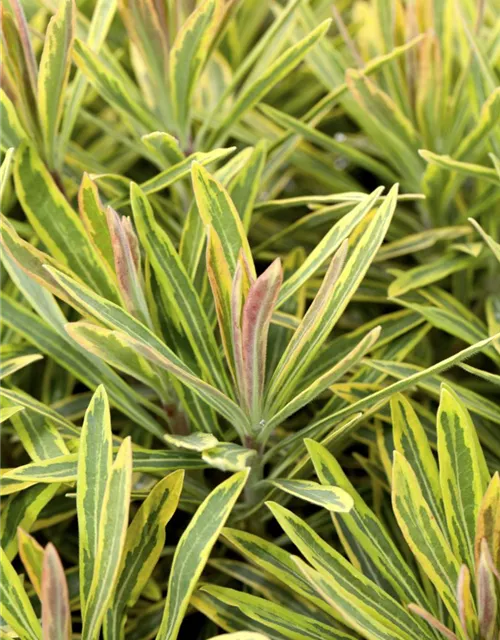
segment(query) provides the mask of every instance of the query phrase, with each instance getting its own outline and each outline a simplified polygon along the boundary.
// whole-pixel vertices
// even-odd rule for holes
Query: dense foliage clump
[[[2,375],[2,477],[0,637],[27,640],[208,640],[354,640],[498,640],[500,636],[500,95],[500,4],[465,0],[406,1],[239,0],[3,0],[1,21]]]

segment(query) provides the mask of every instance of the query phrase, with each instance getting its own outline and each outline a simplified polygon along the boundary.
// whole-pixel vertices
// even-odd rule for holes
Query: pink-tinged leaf
[[[250,287],[249,292],[243,307],[242,330],[242,351],[244,370],[245,397],[248,410],[253,419],[259,420],[263,400],[268,332],[271,319],[283,278],[283,273],[279,257],[270,266]]]
[[[38,72],[38,68],[31,41],[28,24],[20,0],[10,0],[11,6],[14,12],[15,20],[24,54],[25,63],[33,95],[36,95],[37,90]]]
[[[144,289],[141,271],[140,260],[139,244],[129,218],[125,217],[120,217],[114,209],[107,207],[106,214],[113,251],[116,275],[120,291],[128,311],[145,324],[150,326],[149,315],[144,295]]]
[[[347,254],[348,244],[346,239],[340,246],[331,261],[318,293],[291,339],[281,359],[276,368],[270,383],[268,393],[268,404],[271,409],[270,413],[276,412],[291,396],[301,372],[307,365],[310,359],[311,348],[323,341],[330,329],[325,314],[331,301],[334,287],[341,274]]]
[[[232,329],[231,297],[232,285],[232,281],[229,266],[225,257],[221,241],[218,235],[211,225],[207,225],[207,238],[206,259],[207,273],[212,292],[214,298],[220,333],[224,350],[233,378],[236,383],[236,375],[234,369],[234,355],[231,347],[232,343],[231,335]]]
[[[49,543],[45,549],[42,573],[41,599],[42,605],[42,622],[43,640],[71,640],[71,619],[68,588],[62,564],[55,547]]]
[[[479,623],[480,637],[486,640],[492,640],[496,637],[497,627],[496,623],[498,602],[496,592],[496,588],[493,570],[493,564],[486,539],[482,539],[479,563],[476,570],[477,598],[477,603]]]
[[[242,347],[241,314],[242,308],[242,270],[241,263],[238,263],[233,278],[231,293],[231,314],[233,354],[235,366],[235,371],[240,401],[243,402],[244,398],[244,365]]]
[[[471,595],[471,583],[470,572],[467,566],[463,564],[460,570],[457,586],[457,599],[458,611],[461,624],[464,630],[468,633],[470,637],[476,637],[478,632],[478,621]]]
[[[112,275],[114,272],[114,264],[112,244],[105,211],[100,199],[96,184],[92,181],[87,173],[84,172],[78,194],[79,214],[89,238],[102,258],[104,263]]]
[[[454,633],[443,624],[430,613],[419,606],[414,604],[409,604],[408,606],[409,610],[423,619],[431,626],[449,640],[458,640],[456,634]]]

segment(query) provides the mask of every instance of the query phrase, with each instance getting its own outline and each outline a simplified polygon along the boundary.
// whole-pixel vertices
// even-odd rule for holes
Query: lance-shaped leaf
[[[480,234],[483,238],[490,249],[500,263],[500,244],[495,241],[490,235],[485,232],[477,221],[469,217],[469,221]]]
[[[353,505],[353,499],[347,492],[340,488],[321,484],[307,480],[294,480],[279,479],[272,481],[272,484],[278,488],[292,495],[322,507],[332,512],[349,512]]]
[[[477,566],[479,560],[481,544],[484,538],[487,542],[495,566],[500,573],[500,477],[497,471],[492,478],[483,496],[479,510],[476,529],[475,548],[475,561]]]
[[[251,449],[232,443],[221,443],[202,452],[202,459],[208,464],[223,471],[240,471],[251,466],[252,460],[257,453],[255,449]]]
[[[112,601],[105,620],[106,631],[109,636],[118,638],[123,631],[126,608],[134,605],[141,594],[147,583],[164,547],[165,539],[165,527],[177,508],[182,489],[184,470],[179,470],[166,477],[157,484],[138,510],[127,531],[119,575]]]
[[[81,40],[75,39],[73,57],[79,69],[100,95],[138,128],[141,133],[146,133],[160,129],[159,122],[147,109],[139,95],[133,83],[127,81],[123,74],[117,74],[116,69],[105,63],[85,44]]]
[[[130,502],[132,467],[131,441],[128,437],[122,444],[110,470],[102,502],[102,506],[98,524],[97,548],[93,568],[92,579],[83,613],[82,630],[82,636],[91,640],[97,640],[106,611],[115,589],[124,546],[127,527]]]
[[[450,388],[443,384],[437,419],[438,450],[441,488],[450,541],[455,554],[461,563],[467,563],[472,572],[474,566],[474,545],[476,525],[481,502],[489,475],[474,427],[467,411],[458,398]]]
[[[279,307],[302,286],[334,253],[362,220],[370,212],[383,191],[383,187],[380,187],[365,198],[347,214],[338,221],[322,239],[307,257],[303,264],[284,283],[281,289],[278,300]]]
[[[437,464],[423,427],[417,415],[410,402],[401,394],[395,394],[391,400],[391,414],[393,429],[394,444],[397,451],[405,457],[415,473],[423,495],[442,531],[447,532],[444,519],[443,502]]]
[[[40,62],[38,81],[38,102],[46,156],[50,167],[54,169],[56,152],[56,138],[63,110],[63,105],[71,64],[71,55],[75,26],[75,13],[74,0],[62,0],[60,4],[56,15],[52,17],[46,31],[44,46]]]
[[[3,202],[4,193],[8,185],[11,174],[12,168],[12,162],[14,154],[14,149],[15,148],[11,147],[6,150],[5,156],[1,164],[0,169],[0,202],[4,203]]]
[[[29,463],[6,472],[2,475],[2,481],[7,487],[2,486],[0,494],[12,493],[11,487],[7,486],[10,481],[37,483],[71,483],[77,481],[77,471],[78,453],[60,456],[39,462]],[[185,452],[150,450],[139,449],[133,452],[133,472],[142,472],[161,476],[168,472],[181,468],[188,469],[205,469],[208,465],[195,452]],[[26,501],[33,500],[32,510],[36,507],[35,495],[26,494]],[[34,488],[40,491],[44,486]],[[9,511],[6,506],[5,510],[6,516]],[[16,503],[15,508],[21,506]],[[25,487],[21,485],[20,490]]]
[[[101,386],[96,391],[87,409],[81,433],[78,457],[78,477],[76,501],[78,518],[79,536],[80,599],[84,610],[89,596],[92,580],[96,571],[99,530],[105,492],[112,465],[112,439],[109,404],[105,389]]]
[[[29,365],[43,358],[42,354],[29,354],[31,355],[18,356],[16,357],[4,358],[0,366],[0,379],[7,377]]]
[[[24,410],[24,407],[20,405],[15,405],[8,407],[0,407],[0,424],[8,420],[19,412]]]
[[[498,631],[497,623],[498,605],[497,590],[495,578],[493,570],[491,555],[489,551],[487,542],[483,539],[481,546],[479,562],[476,571],[477,593],[477,602],[478,614],[480,637],[489,640],[493,640]]]
[[[277,578],[301,596],[307,599],[316,607],[331,614],[330,608],[316,593],[298,569],[290,553],[279,546],[253,534],[235,529],[223,528],[223,539],[251,562]]]
[[[178,128],[183,140],[187,141],[189,130],[189,119],[191,107],[191,99],[214,37],[223,12],[223,3],[218,0],[204,0],[189,17],[178,32],[169,55],[169,71],[170,91],[174,115]]]
[[[131,184],[131,200],[135,223],[141,240],[155,271],[159,285],[175,307],[177,317],[173,320],[180,323],[189,340],[201,368],[218,387],[228,392],[229,386],[225,374],[220,352],[211,327],[197,292],[170,238],[155,221],[152,208],[144,194],[137,185]]]
[[[94,289],[112,300],[117,299],[116,288],[109,278],[109,274],[88,238],[82,223],[68,203],[34,149],[25,143],[17,149],[14,171],[16,193],[25,213],[37,234],[57,260],[66,265]]]
[[[233,507],[241,492],[248,476],[248,471],[241,471],[228,479],[215,488],[200,506],[178,542],[172,564],[162,622],[156,640],[176,640],[181,625],[182,619],[187,609],[191,595],[202,572],[212,548]]]
[[[169,371],[182,382],[191,388],[215,409],[231,421],[236,429],[243,433],[247,423],[247,419],[239,407],[229,398],[213,387],[194,375],[186,365],[163,343],[148,329],[118,306],[97,295],[87,287],[78,283],[61,272],[47,267],[52,275],[78,305],[83,306],[91,314],[110,327],[120,329],[119,338],[146,358]]]
[[[432,378],[437,374],[466,359],[478,352],[500,336],[496,334],[469,347],[425,369],[410,365],[404,365],[405,373],[400,376],[402,379],[355,402],[316,421],[289,437],[287,445],[305,437],[312,437],[315,433],[322,432],[330,426],[336,424],[347,416],[370,407],[374,407],[380,403],[380,406],[396,393],[401,392]],[[398,369],[402,366],[397,362]],[[390,373],[393,375],[393,368]]]
[[[266,140],[261,140],[254,148],[248,161],[230,184],[229,192],[232,200],[242,220],[244,229],[248,234],[255,201],[259,192],[260,182],[264,167],[266,158]]]
[[[340,274],[347,247],[342,247],[332,262],[319,291],[316,297],[290,342],[277,367],[269,386],[267,401],[267,406],[272,412],[280,408],[292,395],[301,376],[313,359],[355,292],[382,242],[393,215],[396,206],[398,189],[395,185],[357,242],[343,269]]]
[[[444,534],[439,527],[428,504],[424,498],[415,473],[402,455],[395,451],[394,455],[392,485],[392,504],[397,521],[407,543],[427,576],[431,580],[453,619],[460,624],[456,610],[456,601],[455,592],[460,570],[460,566]]]
[[[237,632],[224,634],[210,637],[210,640],[270,640],[268,636],[256,632],[242,631]]]
[[[307,349],[307,345],[315,345],[323,337],[320,333],[317,337],[314,332],[318,332],[327,327],[326,318],[330,318],[327,314],[329,301],[333,298],[333,289],[341,273],[347,253],[347,241],[344,241],[331,262],[318,292],[297,330],[294,333],[286,349],[275,370],[269,385],[267,399],[267,405],[271,414],[275,408],[279,409],[281,404],[286,400],[286,395],[291,395],[293,388],[291,381],[294,374],[300,366],[300,357],[303,349]],[[288,383],[290,386],[288,394],[283,389]],[[281,396],[281,403],[276,402],[276,395]],[[324,340],[329,333],[324,332]],[[319,342],[317,349],[321,346]]]
[[[41,597],[41,590],[42,570],[44,558],[44,549],[34,538],[21,528],[17,528],[19,555],[35,591],[39,598]]]
[[[223,247],[224,255],[229,266],[231,277],[234,276],[239,255],[242,250],[252,276],[255,277],[255,269],[251,252],[241,219],[229,195],[220,182],[198,163],[193,163],[192,172],[193,188],[199,213],[205,225],[211,225],[219,237]]]
[[[208,143],[210,145],[221,135],[227,133],[230,129],[246,111],[250,109],[262,99],[277,83],[288,75],[304,58],[312,48],[326,33],[331,23],[331,18],[323,22],[306,36],[290,47],[272,63],[262,75],[241,91],[230,110],[218,128],[213,131]]]
[[[246,403],[247,410],[252,419],[254,429],[258,431],[263,406],[266,365],[267,339],[272,315],[282,281],[283,273],[280,260],[276,259],[271,266],[252,283],[248,292],[242,311],[241,350],[243,365],[243,376],[241,394]]]
[[[0,615],[11,628],[16,633],[24,640],[40,640],[42,633],[41,627],[21,580],[17,574],[2,547],[0,550],[0,566],[2,574],[2,579],[0,582]]]
[[[260,597],[215,585],[204,585],[201,590],[210,594],[230,605],[238,607],[246,615],[263,623],[280,634],[278,637],[288,638],[292,640],[352,640],[353,636],[336,630],[335,628],[315,619],[290,610],[283,606]]]
[[[162,115],[165,122],[170,121],[170,98],[167,85],[167,79],[168,73],[166,68],[168,56],[168,26],[165,19],[165,10],[151,0],[120,0],[120,7],[121,15],[134,46],[140,54],[141,62],[147,75],[147,80],[145,84],[150,85],[149,89],[157,109]]]
[[[86,230],[87,234],[102,258],[104,263],[108,265],[110,270],[114,273],[114,264],[112,242],[105,212],[99,197],[97,186],[90,178],[88,174],[84,173],[78,193],[78,197],[79,213]]]
[[[232,345],[232,318],[231,303],[232,281],[231,272],[224,253],[224,249],[217,233],[211,225],[207,225],[206,230],[207,236],[206,259],[207,273],[215,304],[215,308],[217,316],[220,333],[225,355],[234,378],[235,370],[234,357]]]
[[[372,331],[361,340],[357,346],[331,368],[322,375],[317,378],[307,387],[291,400],[268,421],[262,430],[262,439],[272,432],[274,428],[322,393],[326,389],[332,385],[356,364],[373,346],[376,342],[380,334],[381,328],[376,326]]]
[[[17,552],[17,532],[19,527],[29,532],[33,526],[42,510],[54,497],[60,486],[59,482],[49,485],[39,485],[26,488],[17,494],[10,496],[7,502],[2,509],[2,519],[0,525],[1,541],[1,547],[9,559],[14,558]]]
[[[469,570],[466,565],[461,565],[457,589],[457,601],[459,616],[462,624],[462,628],[466,630],[470,637],[476,637],[479,629],[479,622],[477,616],[475,604],[471,591],[471,575]]]
[[[366,620],[372,618],[372,626],[378,625],[387,635],[374,637],[390,637],[391,632],[404,640],[422,638],[423,634],[419,625],[400,604],[351,565],[343,556],[328,545],[304,522],[290,511],[275,503],[266,503],[288,536],[311,564],[315,567],[326,584],[330,593],[335,595],[329,598],[332,604],[349,622],[356,629],[362,631]]]
[[[355,489],[339,463],[325,447],[314,440],[306,439],[305,443],[318,477],[323,485],[335,485],[345,490],[353,500],[353,508],[348,512],[332,516],[336,529],[348,556],[353,564],[360,567],[364,574],[370,577],[388,591],[397,593],[404,602],[412,601],[428,605],[427,599],[414,572],[408,565],[388,530]]]
[[[41,586],[42,624],[42,634],[43,640],[71,640],[71,618],[68,587],[62,563],[54,546],[49,543],[45,549],[44,553]]]
[[[443,637],[449,640],[458,640],[457,636],[439,620],[434,616],[430,613],[417,605],[411,603],[408,607],[410,611],[418,616],[424,620]]]
[[[139,380],[156,391],[160,398],[164,397],[165,387],[158,374],[146,359],[142,357],[121,340],[118,333],[96,324],[84,321],[68,323],[65,328],[69,335],[79,344],[93,354],[114,367]]]
[[[106,214],[114,259],[115,272],[119,288],[126,307],[130,314],[137,318],[145,325],[151,324],[144,291],[144,285],[141,267],[141,260],[139,242],[132,227],[130,217],[121,217],[111,207],[107,207]]]
[[[212,434],[199,432],[183,436],[181,435],[173,435],[167,434],[163,437],[170,445],[184,449],[201,452],[212,447],[217,446],[218,442],[217,438]]]
[[[478,164],[463,162],[454,159],[448,155],[439,155],[428,150],[420,149],[419,152],[420,156],[430,163],[457,173],[482,179],[498,186],[498,176],[495,170]]]

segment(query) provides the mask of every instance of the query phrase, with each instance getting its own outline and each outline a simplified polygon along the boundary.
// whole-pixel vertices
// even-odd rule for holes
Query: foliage
[[[246,640],[293,638],[498,638],[499,467],[500,261],[500,119],[498,2],[337,2],[294,0],[267,3],[260,0],[165,2],[147,0],[5,0],[2,6],[1,169],[2,225],[2,524],[1,637],[130,640],[225,637]],[[310,564],[288,553],[289,538]]]

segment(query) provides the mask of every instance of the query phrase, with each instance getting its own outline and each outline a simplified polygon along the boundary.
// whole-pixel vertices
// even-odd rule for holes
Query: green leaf
[[[55,483],[50,485],[41,485],[29,487],[10,497],[2,509],[2,519],[0,524],[1,542],[1,547],[9,559],[15,558],[18,548],[17,533],[19,526],[29,533],[42,510],[52,499],[60,487],[60,483]]]
[[[408,292],[425,286],[441,280],[458,271],[469,269],[475,259],[458,254],[460,255],[446,255],[442,256],[436,260],[420,266],[412,268],[398,275],[388,288],[388,295],[391,297],[398,297]]]
[[[22,581],[15,571],[6,554],[3,549],[0,549],[0,565],[3,578],[0,582],[0,615],[5,621],[22,640],[39,640],[42,636],[42,632],[40,624],[29,599],[23,587]]]
[[[290,610],[281,605],[256,596],[219,586],[213,585],[204,585],[201,590],[210,594],[232,606],[236,606],[244,613],[253,619],[261,622],[279,633],[281,637],[289,638],[295,640],[309,639],[314,640],[352,640],[352,636],[314,619]]]
[[[35,591],[39,598],[41,597],[41,591],[42,569],[44,558],[44,549],[32,536],[25,532],[22,528],[18,528],[17,534],[18,538],[19,556],[27,573]]]
[[[227,191],[218,180],[211,175],[199,163],[193,163],[192,168],[192,178],[195,197],[199,212],[205,226],[212,225],[222,244],[224,256],[229,266],[230,274],[233,278],[241,249],[252,275],[256,277],[255,269],[251,252],[241,219]]]
[[[163,616],[157,640],[176,640],[183,617],[187,609],[191,595],[202,572],[211,550],[235,503],[242,490],[248,475],[248,471],[240,471],[216,487],[200,506],[178,542],[172,564]]]
[[[392,503],[395,516],[406,541],[419,563],[423,571],[435,587],[453,619],[460,625],[456,611],[456,602],[455,593],[460,567],[459,561],[455,557],[443,531],[439,527],[429,506],[423,496],[421,488],[414,472],[404,457],[396,451],[394,455],[392,483]]]
[[[169,55],[169,69],[170,95],[173,108],[173,113],[182,139],[185,143],[188,138],[192,97],[219,23],[223,14],[223,6],[220,0],[205,0],[193,12],[179,30]]]
[[[55,167],[57,135],[63,111],[63,105],[71,64],[71,56],[75,23],[75,8],[73,0],[63,0],[60,4],[56,15],[52,17],[46,30],[44,46],[40,62],[38,81],[38,104],[46,156],[51,169]]]
[[[395,449],[404,456],[415,473],[423,495],[442,531],[445,532],[444,520],[443,499],[439,479],[438,467],[423,427],[417,415],[410,402],[401,394],[395,394],[391,399],[391,414]]]
[[[447,155],[442,155],[436,154],[430,151],[421,149],[419,152],[420,156],[430,163],[449,170],[469,176],[482,179],[493,184],[498,185],[498,176],[495,170],[479,165],[471,163],[458,161]]]
[[[99,535],[99,528],[103,510],[103,504],[106,488],[112,465],[112,439],[109,403],[105,389],[101,386],[96,390],[86,412],[81,434],[78,456],[78,477],[76,502],[77,506],[79,538],[80,599],[84,611],[89,597],[93,577],[96,572]]]
[[[165,527],[177,508],[182,489],[184,470],[178,470],[157,483],[139,509],[127,530],[126,539],[121,562],[118,581],[105,621],[106,634],[112,637],[119,638],[122,633],[125,620],[124,614],[127,607],[133,606],[141,594],[156,565],[165,544]]]
[[[17,148],[21,141],[28,137],[20,121],[14,105],[3,89],[0,89],[0,116],[2,123],[2,135],[0,143],[2,150],[6,151],[10,148]]]
[[[233,443],[219,443],[218,445],[202,451],[202,459],[208,464],[223,471],[240,471],[251,466],[253,459],[256,454],[256,450],[247,448]]]
[[[165,434],[164,439],[172,446],[193,451],[203,452],[205,450],[217,446],[218,442],[217,438],[212,434],[198,432],[188,435],[175,435]]]
[[[343,269],[342,266],[347,248],[345,244],[333,260],[318,293],[288,345],[277,367],[269,384],[267,404],[271,413],[282,406],[294,393],[300,377],[310,364],[357,289],[384,237],[395,209],[398,187],[394,186],[385,200],[356,244]]]
[[[348,621],[353,628],[363,633],[370,629],[370,636],[377,639],[398,637],[405,640],[426,637],[419,625],[400,604],[356,569],[340,554],[328,545],[307,525],[290,511],[275,503],[266,503],[288,536],[317,570],[322,578],[321,583],[328,591],[328,600]]]
[[[117,299],[116,287],[110,281],[108,272],[104,267],[100,257],[88,239],[83,225],[57,186],[34,149],[26,144],[22,144],[17,151],[14,169],[16,192],[25,213],[38,236],[52,253],[54,257],[72,270],[97,291],[112,300]]]
[[[170,372],[199,395],[209,404],[232,422],[235,428],[241,432],[245,429],[247,421],[245,415],[233,401],[218,390],[196,377],[182,361],[146,327],[137,321],[118,306],[97,295],[87,287],[78,283],[61,272],[47,267],[52,275],[78,305],[85,307],[90,313],[112,328],[120,329],[118,338],[146,358]]]
[[[81,346],[94,355],[110,365],[139,380],[156,391],[159,397],[163,398],[166,394],[165,383],[147,360],[139,355],[126,343],[120,339],[120,335],[116,332],[93,323],[82,321],[72,323],[67,323],[66,328],[67,333]]]
[[[106,611],[115,590],[124,546],[127,527],[130,501],[132,466],[131,441],[128,437],[122,444],[110,470],[102,500],[102,505],[98,522],[97,544],[91,582],[83,612],[82,636],[91,640],[97,640]]]
[[[253,209],[258,193],[261,179],[266,159],[266,153],[267,149],[265,140],[261,140],[252,151],[248,161],[230,184],[229,193],[232,200],[242,220],[245,232],[248,233],[250,226]]]
[[[71,627],[71,618],[68,587],[62,563],[54,546],[50,542],[44,550],[41,586],[42,624],[43,640],[71,640],[72,636]]]
[[[474,546],[476,525],[481,501],[489,479],[487,468],[474,427],[467,411],[458,398],[449,387],[443,385],[437,419],[438,452],[440,469],[440,481],[448,530],[453,551],[461,564],[466,563],[473,572],[474,566]]]
[[[29,365],[43,358],[42,354],[32,354],[28,355],[20,356],[8,358],[4,358],[0,366],[0,379],[7,377]]]
[[[345,491],[337,487],[324,485],[308,480],[279,480],[272,480],[272,484],[278,488],[290,494],[322,507],[332,512],[346,512],[350,511],[353,505],[353,501],[350,495]]]
[[[269,640],[268,636],[255,632],[241,631],[238,632],[223,634],[211,637],[210,640]]]
[[[0,169],[0,202],[4,203],[4,193],[8,185],[11,174],[12,168],[12,161],[14,153],[14,148],[12,147],[7,149],[5,156],[1,164]]]
[[[332,385],[356,364],[374,345],[377,341],[380,334],[381,327],[375,327],[353,349],[330,369],[323,374],[318,376],[311,384],[300,392],[291,400],[268,421],[264,427],[262,435],[262,439],[287,418],[318,396],[326,389]]]
[[[230,129],[241,117],[247,111],[257,104],[277,83],[288,75],[300,62],[314,46],[326,33],[331,23],[331,18],[323,22],[304,38],[290,47],[270,65],[262,75],[248,86],[244,88],[233,104],[228,114],[224,117],[223,121],[212,133],[208,142],[210,146],[221,135],[226,134]]]
[[[115,69],[101,59],[85,44],[81,40],[75,39],[73,50],[73,57],[78,68],[101,96],[124,116],[132,121],[142,134],[161,129],[160,124],[143,103],[136,90],[131,91],[130,84],[134,90],[134,85],[125,81],[122,75],[117,74]]]
[[[469,221],[472,225],[480,234],[483,238],[488,246],[491,250],[496,258],[500,263],[500,244],[495,241],[490,235],[485,232],[476,220],[469,218]]]
[[[225,374],[222,359],[213,332],[198,295],[170,238],[156,222],[151,206],[139,187],[132,183],[131,188],[131,200],[133,213],[139,236],[155,271],[159,285],[176,309],[176,315],[197,357],[201,370],[205,372],[208,380],[227,392],[230,388]]]

